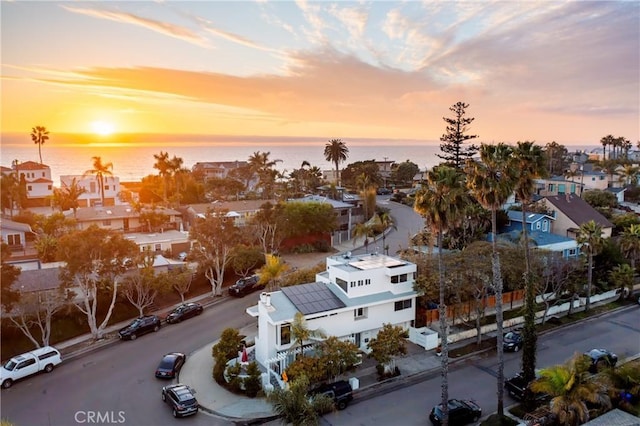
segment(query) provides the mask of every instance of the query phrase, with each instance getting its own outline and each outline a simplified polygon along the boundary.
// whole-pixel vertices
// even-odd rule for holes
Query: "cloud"
[[[161,34],[185,41],[205,48],[211,48],[207,39],[202,37],[185,27],[155,20],[140,17],[130,13],[100,9],[83,8],[74,6],[62,5],[61,7],[70,12],[107,20],[139,26]]]

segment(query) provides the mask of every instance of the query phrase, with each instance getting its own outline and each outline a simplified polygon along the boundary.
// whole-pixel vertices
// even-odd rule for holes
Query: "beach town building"
[[[322,331],[328,336],[335,336],[341,339],[351,341],[363,351],[368,352],[368,344],[386,322],[407,330],[412,327],[415,315],[417,293],[413,289],[417,269],[415,264],[398,258],[376,253],[359,255],[347,253],[326,257],[326,270],[316,275],[316,282],[282,288],[278,291],[264,292],[260,295],[258,304],[247,308],[246,313],[257,319],[258,333],[255,339],[255,360],[264,367],[278,374],[285,370],[300,350],[292,333],[291,326],[297,311],[302,314],[309,329]],[[303,351],[312,350],[312,342],[304,342]]]
[[[593,220],[594,222],[602,227],[602,237],[607,238],[611,237],[614,225],[605,217],[581,198],[574,194],[559,195],[544,197],[540,201],[551,214],[554,219],[553,226],[553,233],[571,238],[576,239],[581,225]]]
[[[78,208],[74,216],[73,210],[65,212],[67,216],[75,219],[77,224],[77,229],[84,230],[93,225],[106,229],[109,229],[126,233],[137,232],[163,232],[169,230],[183,230],[182,214],[178,211],[173,209],[160,207],[150,208],[144,208],[140,210],[136,210],[132,206],[124,204],[102,207],[102,206]],[[150,229],[150,224],[146,222],[143,213],[153,213],[166,216],[166,221],[156,229]]]
[[[72,187],[74,180],[76,185],[84,191],[78,198],[79,207],[92,207],[102,205],[102,196],[98,179],[94,176],[76,175],[65,175],[60,176],[61,188]],[[121,190],[119,177],[115,176],[103,176],[104,192],[104,206],[112,206],[120,204],[119,195]]]
[[[26,199],[23,204],[25,208],[50,206],[53,193],[53,184],[51,171],[49,166],[47,165],[31,161],[22,162],[14,161],[12,165],[12,169],[21,184],[24,184],[26,192]]]

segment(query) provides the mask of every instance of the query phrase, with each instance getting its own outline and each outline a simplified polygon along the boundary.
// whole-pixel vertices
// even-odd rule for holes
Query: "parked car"
[[[377,195],[388,195],[392,194],[392,190],[388,188],[384,187],[377,188],[377,192],[376,190]]]
[[[139,336],[151,332],[155,332],[159,330],[161,326],[161,321],[157,316],[153,315],[146,316],[137,318],[124,328],[120,329],[118,333],[121,340],[135,340]]]
[[[172,413],[174,417],[182,417],[196,414],[198,411],[199,405],[194,395],[195,392],[189,387],[183,384],[174,384],[162,387],[162,400],[166,402],[172,409]]]
[[[448,404],[449,415],[448,424],[452,426],[460,425],[464,425],[469,423],[478,421],[482,414],[482,410],[473,400],[449,399]],[[432,408],[429,417],[430,420],[433,425],[440,426],[443,418],[442,405],[440,404]]]
[[[329,396],[334,402],[337,409],[342,410],[346,408],[349,403],[353,400],[353,390],[349,382],[343,380],[321,385],[311,391],[311,395],[319,395],[323,394]]]
[[[236,297],[242,297],[255,291],[262,288],[259,284],[260,276],[258,275],[253,275],[248,277],[237,280],[236,283],[229,287],[229,294]]]
[[[593,349],[583,354],[590,360],[589,372],[596,373],[606,368],[615,366],[618,360],[617,355],[605,349]]]
[[[200,304],[193,302],[189,302],[181,305],[172,310],[166,317],[166,322],[170,324],[177,323],[201,314],[203,312],[203,308]]]
[[[529,388],[530,382],[526,381],[522,373],[519,373],[514,376],[506,380],[504,385],[507,392],[515,399],[519,401],[523,400],[526,391],[531,391],[527,388]],[[539,401],[545,401],[550,399],[550,395],[543,393],[535,393],[535,399]],[[536,372],[536,378],[538,377]]]
[[[186,361],[186,357],[185,353],[175,352],[164,355],[156,369],[155,376],[158,378],[175,378]]]
[[[60,353],[55,347],[47,346],[13,357],[0,368],[0,381],[2,388],[10,388],[15,381],[22,379],[26,377],[43,371],[47,373],[53,371],[54,367],[62,362],[62,358]]]
[[[503,351],[509,351],[518,352],[522,348],[523,342],[523,338],[521,333],[517,331],[510,331],[505,334],[503,338]]]

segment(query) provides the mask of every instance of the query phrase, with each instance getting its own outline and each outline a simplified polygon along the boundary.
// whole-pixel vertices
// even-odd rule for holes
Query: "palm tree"
[[[327,335],[320,329],[313,330],[309,328],[304,316],[301,312],[296,312],[292,323],[291,324],[291,334],[294,341],[294,346],[299,345],[300,353],[301,357],[303,354],[303,349],[304,343],[312,339],[324,339]]]
[[[604,240],[602,236],[602,227],[592,220],[582,224],[579,229],[576,240],[584,253],[585,251],[588,257],[587,288],[585,311],[589,311],[590,307],[590,299],[592,287],[593,273],[593,257],[598,254],[602,249],[604,244]]]
[[[349,150],[344,142],[340,139],[331,139],[325,146],[324,152],[324,156],[326,160],[335,164],[336,170],[336,178],[337,186],[340,186],[340,181],[339,164],[345,161],[348,157]]]
[[[620,182],[622,182],[626,185],[631,185],[635,187],[638,183],[638,177],[640,174],[640,167],[629,164],[623,165],[623,169],[617,172]]]
[[[620,288],[620,295],[619,300],[624,300],[626,291],[632,292],[634,284],[634,271],[629,264],[624,263],[616,266],[610,271],[611,280],[614,284]]]
[[[557,422],[562,425],[573,426],[583,424],[589,420],[589,411],[587,402],[605,408],[610,408],[611,402],[606,392],[606,388],[596,381],[590,379],[588,371],[588,363],[583,355],[576,355],[566,364],[553,366],[540,371],[540,377],[531,383],[530,387],[533,392],[547,394],[552,397],[550,404],[551,410],[557,417]]]
[[[636,260],[640,254],[640,224],[630,224],[629,227],[624,230],[621,236],[620,246],[622,250],[630,261],[632,269],[635,275],[636,269]]]
[[[518,176],[516,183],[515,192],[521,203],[522,213],[522,234],[525,256],[525,271],[524,275],[525,301],[522,364],[524,379],[529,382],[535,378],[537,336],[535,328],[535,285],[531,268],[530,251],[527,226],[527,204],[531,202],[535,186],[535,179],[544,175],[546,170],[543,150],[532,142],[525,142],[519,142],[514,154],[514,160],[517,166]]]
[[[152,167],[159,171],[159,175],[163,180],[163,202],[167,205],[167,193],[168,179],[170,175],[170,170],[171,166],[170,164],[168,151],[167,153],[162,151],[158,154],[154,154],[153,156],[156,161]]]
[[[333,408],[334,400],[325,395],[319,395],[313,398],[309,398],[308,394],[310,383],[306,376],[303,375],[291,381],[287,389],[282,389],[278,388],[268,394],[267,399],[272,405],[273,411],[287,424],[291,424],[294,426],[314,426],[319,424],[319,413],[330,412]]]
[[[41,147],[49,138],[49,133],[44,126],[35,126],[32,130],[31,137],[33,142],[38,145],[39,152],[40,164],[43,164],[41,152]]]
[[[101,157],[97,156],[92,157],[93,163],[93,169],[88,170],[83,174],[83,178],[89,175],[94,175],[98,183],[100,192],[102,205],[104,206],[104,182],[106,177],[114,175],[111,171],[113,169],[113,165],[111,162],[107,163],[102,163]]]
[[[79,206],[79,197],[88,191],[84,188],[79,186],[76,178],[73,178],[70,185],[64,185],[58,189],[54,189],[53,199],[54,205],[59,206],[62,211],[69,209],[72,209],[75,217]]]
[[[444,425],[448,425],[448,334],[445,298],[446,292],[445,269],[443,258],[443,233],[454,226],[460,221],[464,207],[467,201],[464,185],[463,175],[454,167],[442,165],[434,168],[427,174],[427,187],[416,194],[414,208],[421,216],[425,217],[426,222],[433,232],[437,234],[439,281],[439,319],[441,335],[441,361],[442,365],[441,374],[442,378],[441,399],[441,404],[443,408]]]
[[[498,398],[498,404],[497,411],[500,418],[504,416],[504,361],[503,338],[503,315],[502,300],[503,282],[496,238],[497,224],[497,210],[501,208],[515,188],[516,168],[512,163],[513,149],[504,143],[493,145],[482,144],[480,148],[480,162],[467,161],[467,184],[473,195],[481,205],[490,210],[492,217],[492,270],[493,278],[492,282],[495,295],[495,304],[497,333],[498,372],[497,376]]]
[[[359,223],[354,226],[352,233],[352,237],[354,238],[354,246],[355,246],[357,238],[361,237],[365,237],[365,245],[366,253],[368,253],[368,239],[373,233],[373,229],[370,224],[366,223]]]
[[[608,135],[606,136],[601,138],[600,142],[603,146],[603,161],[607,158],[606,155],[606,148],[608,144],[610,147],[614,145],[614,139],[615,139],[612,135]],[[611,150],[610,148],[609,159],[611,159]]]
[[[265,254],[265,264],[259,269],[260,281],[261,284],[268,284],[270,290],[274,290],[283,274],[289,269],[289,265],[283,263],[279,256],[272,254]]]
[[[388,247],[386,244],[386,231],[389,227],[397,231],[397,227],[391,215],[387,211],[377,215],[377,220],[380,225],[382,229],[382,233],[383,249],[385,254],[388,255]]]
[[[254,154],[249,157],[248,162],[249,167],[252,172],[258,175],[259,179],[259,184],[263,189],[263,199],[268,199],[271,195],[271,190],[275,181],[275,179],[278,173],[274,168],[277,163],[283,161],[278,159],[274,160],[269,160],[270,152],[254,152]]]

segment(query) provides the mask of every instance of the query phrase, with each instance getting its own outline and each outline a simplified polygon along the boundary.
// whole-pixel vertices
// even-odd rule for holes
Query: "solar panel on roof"
[[[384,256],[372,256],[372,257],[361,260],[354,261],[349,263],[349,265],[357,268],[362,270],[366,270],[386,267],[390,267],[401,266],[405,264],[403,261],[396,259]]]
[[[282,291],[285,295],[294,305],[298,311],[305,315],[332,310],[345,307],[345,305],[324,283],[313,283],[287,287],[282,288]]]

